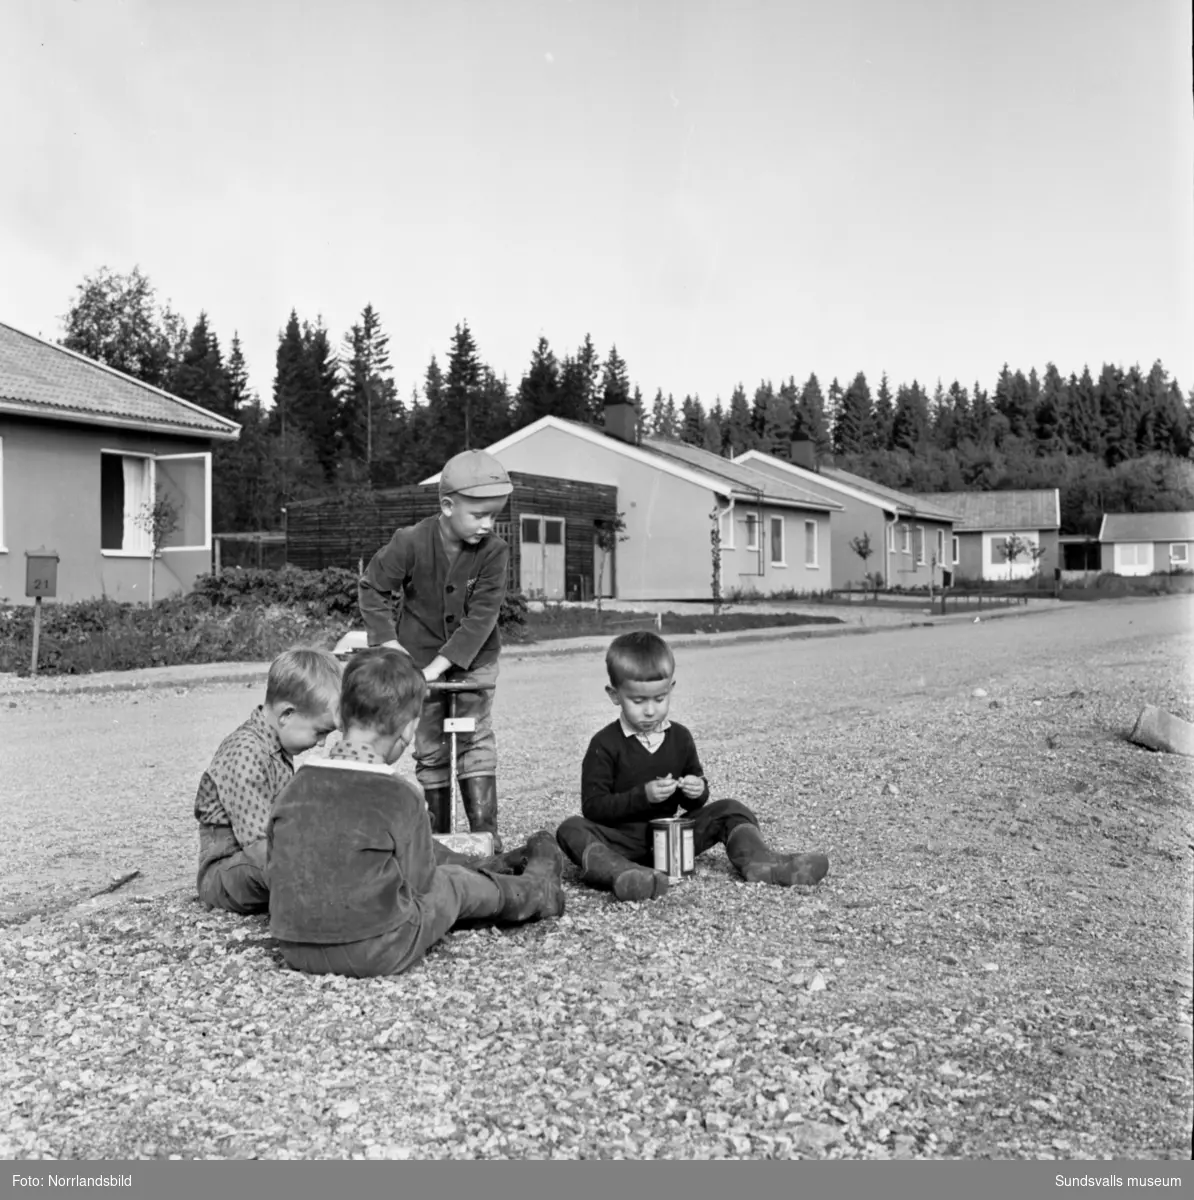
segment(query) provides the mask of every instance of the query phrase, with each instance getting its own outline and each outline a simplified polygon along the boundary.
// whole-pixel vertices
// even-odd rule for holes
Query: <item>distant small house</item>
[[[196,576],[211,569],[211,453],[213,442],[238,438],[240,427],[232,421],[62,347],[0,324],[0,598],[25,603],[26,552],[44,550],[58,553],[57,599],[66,602],[99,597],[141,601],[149,599],[151,538],[141,521],[159,497],[171,501],[177,527],[165,538],[153,575],[158,596],[189,590]]]
[[[1194,570],[1194,512],[1106,513],[1103,517],[1098,538],[1103,549],[1102,570],[1121,575],[1145,575],[1164,572]]]
[[[720,540],[719,579],[723,594],[826,590],[831,585],[830,515],[842,505],[787,481],[778,480],[695,446],[669,439],[638,438],[634,405],[620,402],[606,407],[604,429],[548,415],[485,448],[511,472],[528,472],[617,487],[617,508],[624,516],[626,541],[616,547],[616,570],[595,581],[600,594],[625,599],[708,599],[713,592],[713,534]],[[528,526],[522,522],[516,553],[527,553]],[[546,521],[560,518],[560,514],[549,510],[537,514]],[[537,526],[528,532],[541,537]]]
[[[915,587],[946,582],[949,565],[948,555],[952,533],[952,516],[940,506],[921,498],[878,485],[861,477],[816,460],[811,441],[793,443],[793,462],[753,449],[736,456],[734,462],[834,501],[841,507],[831,516],[832,578],[830,586],[836,589],[863,585],[865,575],[880,575],[886,586]],[[853,548],[861,542],[871,552],[865,560]]]
[[[1044,569],[1050,574],[1059,565],[1060,497],[1058,488],[1020,491],[972,491],[922,494],[922,499],[953,512],[955,516],[951,563],[958,579],[983,580],[1025,579]],[[1007,551],[1017,548],[1020,552],[1012,558]]]

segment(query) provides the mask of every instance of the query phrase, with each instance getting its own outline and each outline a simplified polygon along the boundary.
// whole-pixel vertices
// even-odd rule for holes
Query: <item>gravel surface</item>
[[[0,1157],[798,1157],[1189,1158],[1191,1122],[1191,859],[1194,762],[1133,747],[1123,736],[1146,701],[1193,720],[1194,601],[1180,597],[1085,605],[1063,612],[842,637],[681,649],[673,716],[693,729],[715,794],[751,804],[773,845],[829,852],[832,872],[820,889],[789,891],[739,882],[720,850],[703,857],[697,877],[657,903],[625,905],[569,882],[566,918],[510,931],[460,930],[407,977],[367,981],[308,978],[282,968],[263,919],[205,912],[191,896],[196,845],[191,806],[195,783],[219,740],[258,700],[258,686],[198,686],[113,693],[31,693],[0,699],[0,807],[7,831],[0,852]],[[509,660],[497,695],[504,833],[520,836],[574,812],[578,765],[589,735],[612,717],[598,653]],[[86,898],[134,869],[141,874],[115,894]]]

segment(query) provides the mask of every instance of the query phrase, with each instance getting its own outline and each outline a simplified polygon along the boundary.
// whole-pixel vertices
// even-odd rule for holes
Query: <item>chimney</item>
[[[627,400],[619,400],[606,404],[603,412],[604,430],[607,435],[632,445],[638,443],[637,430],[638,414],[634,404]]]
[[[815,444],[812,440],[806,439],[792,441],[790,453],[792,464],[814,472],[817,471],[817,462]]]

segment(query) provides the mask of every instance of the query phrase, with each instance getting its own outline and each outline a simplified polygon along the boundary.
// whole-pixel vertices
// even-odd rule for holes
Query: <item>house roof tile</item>
[[[836,467],[822,466],[819,472],[828,478],[873,495],[880,501],[894,508],[901,516],[905,515],[948,522],[954,521],[954,514],[950,509],[936,502],[936,498],[930,498],[889,488]]]
[[[1060,528],[1059,489],[947,492],[923,494],[921,499],[955,513],[955,532],[1006,531],[1056,529]]]
[[[1194,542],[1194,512],[1105,513],[1099,536],[1099,542]]]
[[[640,447],[660,456],[678,461],[728,483],[734,491],[749,495],[759,495],[764,500],[775,500],[822,510],[841,509],[841,505],[787,481],[778,480],[767,474],[690,444],[671,439],[645,438]]]
[[[107,425],[129,426],[225,439],[238,437],[240,427],[234,422],[67,349],[0,323],[0,411],[58,420],[71,419]]]

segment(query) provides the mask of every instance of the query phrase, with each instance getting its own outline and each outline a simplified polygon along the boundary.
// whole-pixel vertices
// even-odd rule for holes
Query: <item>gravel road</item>
[[[190,897],[197,841],[191,811],[195,783],[219,740],[258,702],[258,687],[215,685],[104,694],[29,694],[0,699],[0,919],[0,1025],[19,1053],[0,1077],[0,1156],[777,1157],[1190,1157],[1191,762],[1131,747],[1123,736],[1146,701],[1193,720],[1194,600],[1173,596],[849,637],[681,649],[672,716],[692,728],[715,793],[750,803],[775,845],[828,851],[833,865],[826,884],[809,894],[740,885],[719,851],[706,856],[697,878],[660,905],[628,906],[571,885],[566,919],[509,934],[463,933],[403,980],[312,982],[279,969],[261,920],[203,913]],[[579,762],[590,734],[613,717],[597,654],[507,660],[496,705],[507,840],[573,813]],[[84,896],[134,868],[141,875],[121,893],[79,904]]]

